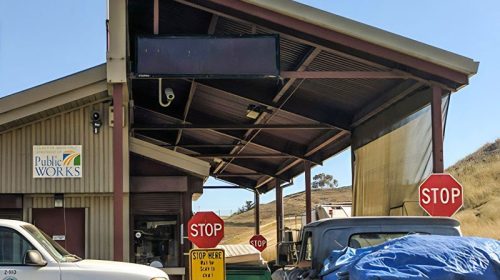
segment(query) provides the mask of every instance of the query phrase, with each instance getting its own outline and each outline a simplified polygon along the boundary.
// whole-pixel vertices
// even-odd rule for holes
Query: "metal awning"
[[[187,35],[192,36],[279,35],[281,73],[279,78],[241,79],[196,79],[185,77],[162,79],[160,89],[171,88],[175,94],[175,98],[169,107],[161,107],[158,102],[159,79],[143,78],[130,74],[133,103],[133,135],[137,138],[209,162],[211,176],[247,188],[257,189],[261,194],[275,187],[274,180],[288,181],[305,171],[304,163],[317,165],[350,146],[352,129],[405,98],[437,85],[446,91],[453,92],[468,83],[468,78],[477,71],[477,63],[469,59],[420,43],[293,2],[283,1],[282,6],[256,0],[240,1],[206,0],[188,1],[161,1],[155,13],[152,1],[131,0],[128,5],[129,35],[132,43],[137,36],[152,36],[155,29],[159,35]],[[385,35],[387,45],[377,41],[369,32]],[[130,44],[131,61],[135,61],[135,44]],[[256,111],[253,119],[246,116],[252,109]],[[317,22],[316,16],[322,18],[323,22]],[[334,23],[343,23],[340,27]]]

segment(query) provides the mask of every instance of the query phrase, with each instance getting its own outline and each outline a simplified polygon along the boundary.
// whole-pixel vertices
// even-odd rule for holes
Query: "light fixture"
[[[54,208],[60,208],[64,207],[64,194],[55,194],[54,197]]]
[[[247,118],[255,120],[256,119],[260,116],[260,114],[264,112],[268,112],[268,110],[264,107],[260,105],[251,104],[247,106],[246,116]]]

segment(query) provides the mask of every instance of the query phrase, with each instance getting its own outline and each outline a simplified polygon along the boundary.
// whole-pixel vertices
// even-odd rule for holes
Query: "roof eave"
[[[277,0],[273,1],[263,0],[242,0],[245,2],[281,14],[324,28],[356,38],[414,57],[461,73],[470,77],[478,72],[479,62],[464,56],[454,53],[414,40],[371,26],[331,13],[299,3],[288,0]]]

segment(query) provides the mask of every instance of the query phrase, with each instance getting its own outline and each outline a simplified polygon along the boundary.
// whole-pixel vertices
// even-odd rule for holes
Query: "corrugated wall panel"
[[[0,176],[0,193],[81,193],[112,192],[112,129],[108,125],[108,110],[109,104],[98,103],[58,115],[13,129],[0,134],[0,169],[2,176]],[[32,145],[82,145],[82,178],[57,178],[52,179],[42,178],[33,179],[32,170]],[[95,110],[100,111],[103,117],[103,125],[98,134],[94,134],[90,121],[91,113]]]
[[[87,195],[65,195],[65,208],[87,208],[87,215],[88,227],[86,230],[89,234],[87,238],[88,242],[88,253],[87,258],[96,259],[111,260],[113,251],[113,203],[112,196],[108,195],[89,196]],[[52,208],[54,205],[54,201],[53,196],[34,196],[32,199],[32,208]],[[31,222],[31,217],[29,217],[29,221]]]

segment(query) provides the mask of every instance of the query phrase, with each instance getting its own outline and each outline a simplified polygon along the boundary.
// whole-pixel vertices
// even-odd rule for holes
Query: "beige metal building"
[[[113,108],[106,78],[106,65],[101,65],[76,74],[0,99],[0,218],[9,218],[29,221],[41,228],[70,251],[87,258],[102,259],[113,259],[114,246],[113,207]],[[144,215],[162,215],[172,225],[171,248],[168,261],[176,264],[166,270],[171,274],[183,274],[183,270],[175,270],[179,265],[183,248],[179,247],[180,228],[189,213],[183,211],[184,204],[191,206],[191,193],[202,193],[202,182],[208,177],[209,166],[206,162],[174,152],[132,137],[125,132],[127,148],[123,154],[124,175],[123,180],[123,232],[135,232],[131,222],[140,222],[135,218]],[[81,145],[81,177],[71,178],[46,178],[36,177],[34,146],[48,146]],[[134,261],[135,254],[130,255],[130,248],[134,246],[131,235],[124,235],[123,249],[125,261]],[[100,126],[95,130],[92,117],[95,112],[100,115]],[[156,167],[159,171],[140,169],[141,163]],[[128,168],[129,157],[139,166]],[[129,129],[126,121],[123,130]],[[136,176],[130,176],[130,170]]]

